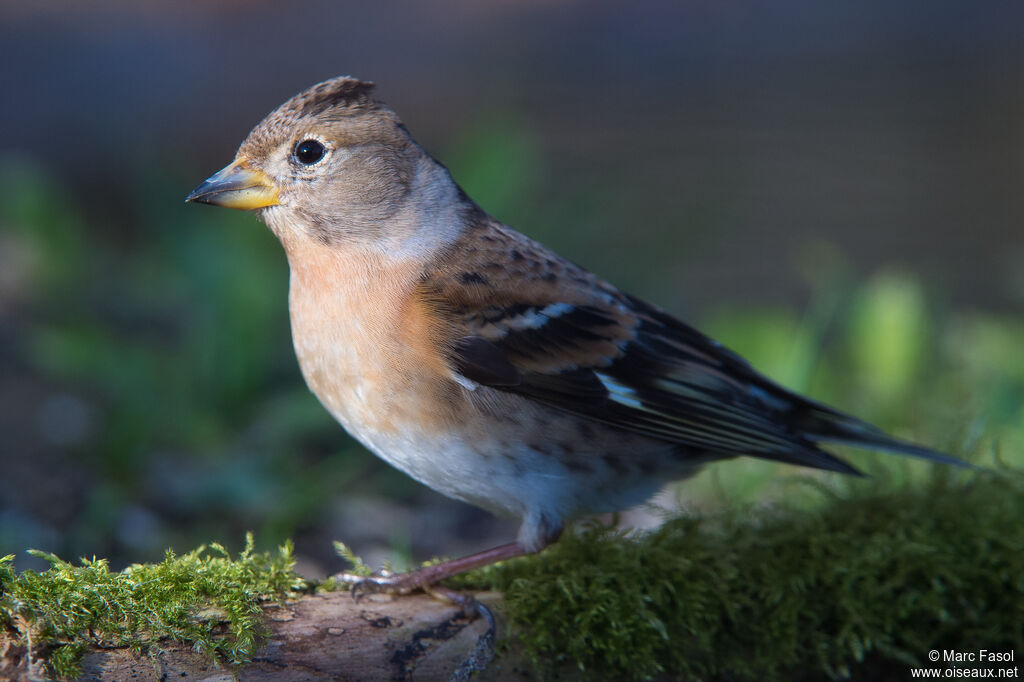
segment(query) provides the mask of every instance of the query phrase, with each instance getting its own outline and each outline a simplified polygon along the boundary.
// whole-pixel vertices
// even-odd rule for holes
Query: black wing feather
[[[529,397],[562,410],[651,437],[727,456],[745,454],[765,459],[858,475],[859,471],[816,445],[824,441],[881,449],[962,466],[961,460],[891,438],[868,424],[785,389],[757,372],[744,359],[691,327],[638,299],[623,295],[616,310],[603,310],[597,305],[565,305],[562,311],[531,325],[507,326],[497,338],[466,336],[453,345],[453,364],[457,371],[474,382]],[[629,338],[618,340],[616,353],[580,366],[577,360],[583,350],[615,340],[616,311],[629,310],[634,325]],[[524,316],[537,308],[519,306],[513,314]]]

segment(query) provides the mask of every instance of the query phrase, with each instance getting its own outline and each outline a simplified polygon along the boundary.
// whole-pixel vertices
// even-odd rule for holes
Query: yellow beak
[[[243,210],[251,210],[280,204],[276,186],[265,173],[259,170],[248,168],[248,159],[240,158],[203,182],[186,197],[186,202],[197,202]]]

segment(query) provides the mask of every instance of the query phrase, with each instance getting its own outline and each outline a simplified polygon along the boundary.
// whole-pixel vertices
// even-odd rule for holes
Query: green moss
[[[219,661],[241,663],[250,660],[264,631],[261,604],[268,599],[283,599],[310,588],[293,570],[292,548],[288,543],[275,553],[255,553],[251,534],[242,553],[234,560],[221,545],[205,546],[179,557],[169,550],[162,563],[132,566],[120,572],[111,572],[105,560],[82,560],[78,567],[47,553],[33,552],[51,563],[49,571],[15,573],[12,555],[0,559],[0,623],[13,630],[34,656],[45,658],[52,674],[59,677],[75,677],[82,654],[93,644],[129,647],[137,651],[152,651],[160,639],[190,642]]]
[[[699,680],[812,679],[853,677],[868,679],[902,677],[932,649],[1024,649],[1024,523],[1024,474],[1013,472],[967,474],[938,468],[928,481],[896,484],[880,478],[852,482],[838,492],[807,478],[783,502],[706,515],[686,515],[671,519],[655,532],[631,534],[596,525],[580,526],[543,554],[483,570],[452,582],[458,586],[502,590],[512,630],[544,675],[561,678],[578,668],[583,679],[644,679],[659,674]],[[161,638],[191,642],[217,659],[235,664],[250,661],[262,635],[261,604],[315,589],[294,573],[290,545],[275,553],[255,554],[251,538],[237,560],[217,545],[112,574],[103,560],[84,561],[77,567],[46,554],[52,568],[42,573],[14,571],[12,556],[0,560],[0,619],[60,676],[74,676],[82,653],[95,642],[151,651]],[[364,573],[370,569],[340,543],[337,551]]]
[[[812,510],[790,506],[754,507],[709,517],[685,516],[670,520],[658,531],[631,536],[603,527],[581,528],[535,559],[485,569],[463,580],[462,584],[501,589],[514,631],[543,672],[560,678],[575,666],[585,679],[644,679],[661,672],[688,679],[757,680],[761,679],[902,678],[911,664],[923,664],[930,649],[1020,650],[1024,645],[1024,476],[1016,473],[974,475],[965,483],[941,471],[926,486],[885,487],[878,479],[852,484],[842,493],[824,490],[822,503]]]

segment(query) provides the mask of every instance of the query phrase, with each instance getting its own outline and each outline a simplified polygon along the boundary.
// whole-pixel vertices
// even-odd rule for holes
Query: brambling
[[[485,564],[538,551],[556,540],[567,519],[639,505],[667,482],[688,477],[709,461],[748,456],[849,474],[858,470],[820,447],[822,442],[858,446],[960,465],[955,458],[890,437],[869,424],[786,389],[757,372],[741,357],[655,306],[631,296],[489,216],[462,191],[445,168],[414,141],[397,115],[373,95],[372,84],[344,76],[320,83],[286,101],[251,131],[231,164],[198,186],[186,200],[255,211],[282,243],[290,266],[289,306],[294,346],[306,383],[330,413],[360,442],[387,462],[443,494],[522,521],[516,542],[404,574],[374,577],[373,585],[403,593]]]

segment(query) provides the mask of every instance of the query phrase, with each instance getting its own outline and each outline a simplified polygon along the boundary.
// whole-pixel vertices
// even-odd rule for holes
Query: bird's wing
[[[816,446],[817,441],[836,441],[958,463],[954,458],[890,438],[866,423],[788,391],[755,371],[744,359],[664,311],[625,294],[519,234],[494,227],[476,238],[473,247],[456,249],[459,256],[425,278],[423,291],[454,324],[446,346],[452,371],[468,382],[514,393],[578,415],[655,438],[714,453],[745,455],[855,474],[854,468]]]

